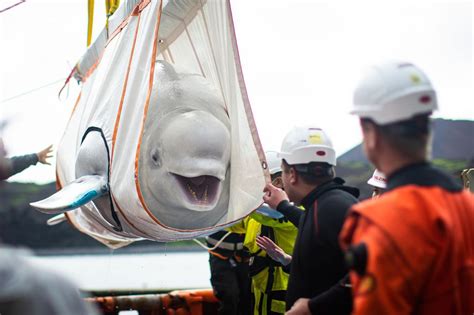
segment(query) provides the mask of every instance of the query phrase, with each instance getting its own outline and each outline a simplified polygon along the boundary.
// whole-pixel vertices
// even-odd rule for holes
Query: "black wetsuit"
[[[286,299],[286,306],[289,310],[298,298],[312,298],[309,304],[312,314],[350,314],[352,307],[351,289],[346,287],[348,269],[346,268],[344,258],[338,242],[338,236],[349,208],[358,201],[359,191],[355,188],[343,185],[344,181],[339,178],[335,179],[319,186],[306,196],[301,203],[306,210],[304,212],[292,205],[288,201],[284,201],[278,205],[277,210],[294,222],[299,219],[298,229],[299,229],[292,258],[289,282]]]
[[[215,295],[219,301],[219,305],[218,314],[233,315],[246,315],[251,313],[251,284],[249,274],[249,260],[243,248],[244,234],[232,233],[215,249],[210,251],[209,260],[211,272],[211,283]],[[213,247],[228,231],[219,231],[206,238],[208,247]]]

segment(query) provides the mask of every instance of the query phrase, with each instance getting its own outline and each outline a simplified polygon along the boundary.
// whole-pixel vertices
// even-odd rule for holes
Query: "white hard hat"
[[[385,175],[376,169],[373,174],[371,178],[369,179],[367,183],[372,186],[383,189],[387,188],[386,187],[386,183],[387,181]]]
[[[294,127],[286,136],[283,141],[281,149],[278,155],[281,159],[285,159],[286,162],[291,165],[298,164],[307,164],[311,162],[325,162],[331,165],[336,165],[336,154],[330,139],[322,129],[313,127]]]
[[[373,120],[378,124],[383,125],[405,120],[409,119],[419,114],[430,113],[438,108],[437,103],[436,93],[428,78],[419,68],[412,64],[405,62],[388,62],[371,67],[359,83],[354,93],[352,114],[358,115],[363,118],[369,118]]]
[[[276,173],[281,172],[281,158],[278,157],[278,152],[274,151],[266,151],[265,153],[268,167],[270,174],[273,175]]]

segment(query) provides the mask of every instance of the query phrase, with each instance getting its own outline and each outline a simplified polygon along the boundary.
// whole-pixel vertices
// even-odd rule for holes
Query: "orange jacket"
[[[352,264],[351,278],[354,299],[353,314],[400,314],[474,314],[474,195],[458,186],[448,176],[426,164],[417,164],[401,170],[388,179],[388,192],[378,199],[368,200],[353,207],[340,235],[341,245],[347,250],[346,255],[348,262]]]

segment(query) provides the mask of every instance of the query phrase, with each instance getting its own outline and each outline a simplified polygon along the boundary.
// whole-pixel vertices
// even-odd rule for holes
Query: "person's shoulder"
[[[348,187],[344,186],[343,188],[339,188],[333,189],[328,191],[319,198],[318,203],[318,208],[323,210],[327,208],[342,207],[349,207],[355,204],[359,201],[356,196],[353,192],[347,190]]]
[[[353,211],[362,215],[372,217],[384,216],[391,212],[398,213],[403,213],[407,214],[411,212],[411,210],[420,206],[415,203],[411,202],[411,199],[418,194],[418,188],[408,186],[404,186],[384,193],[378,198],[367,199],[358,203],[352,207]]]
[[[328,191],[325,196],[317,201],[317,208],[316,213],[318,224],[323,227],[326,226],[337,226],[342,225],[346,217],[349,212],[351,207],[359,201],[351,194],[346,191],[335,189],[334,190]]]
[[[381,228],[393,237],[407,235],[412,235],[430,242],[438,235],[440,241],[442,232],[438,229],[442,225],[449,229],[449,225],[446,220],[447,216],[442,213],[446,210],[443,205],[445,201],[442,194],[436,194],[431,188],[409,185],[392,190],[385,193],[379,198],[364,201],[352,207],[352,214],[362,216]]]

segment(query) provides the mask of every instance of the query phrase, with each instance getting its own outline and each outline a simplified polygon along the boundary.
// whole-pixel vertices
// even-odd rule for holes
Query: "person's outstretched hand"
[[[292,258],[292,256],[287,254],[277,245],[269,238],[265,236],[257,236],[256,241],[257,245],[262,249],[265,250],[268,255],[274,260],[286,266],[287,265],[291,262]]]
[[[52,157],[52,145],[49,145],[48,147],[37,153],[38,161],[43,164],[50,165],[51,165],[47,160],[47,159]]]
[[[263,197],[264,202],[268,204],[272,209],[277,209],[277,207],[280,203],[281,201],[285,200],[289,200],[289,199],[286,193],[283,189],[277,187],[270,183],[269,183],[265,186],[264,191],[265,193]]]
[[[311,312],[309,308],[309,299],[305,298],[299,298],[294,304],[289,311],[286,312],[285,315],[311,315]]]

